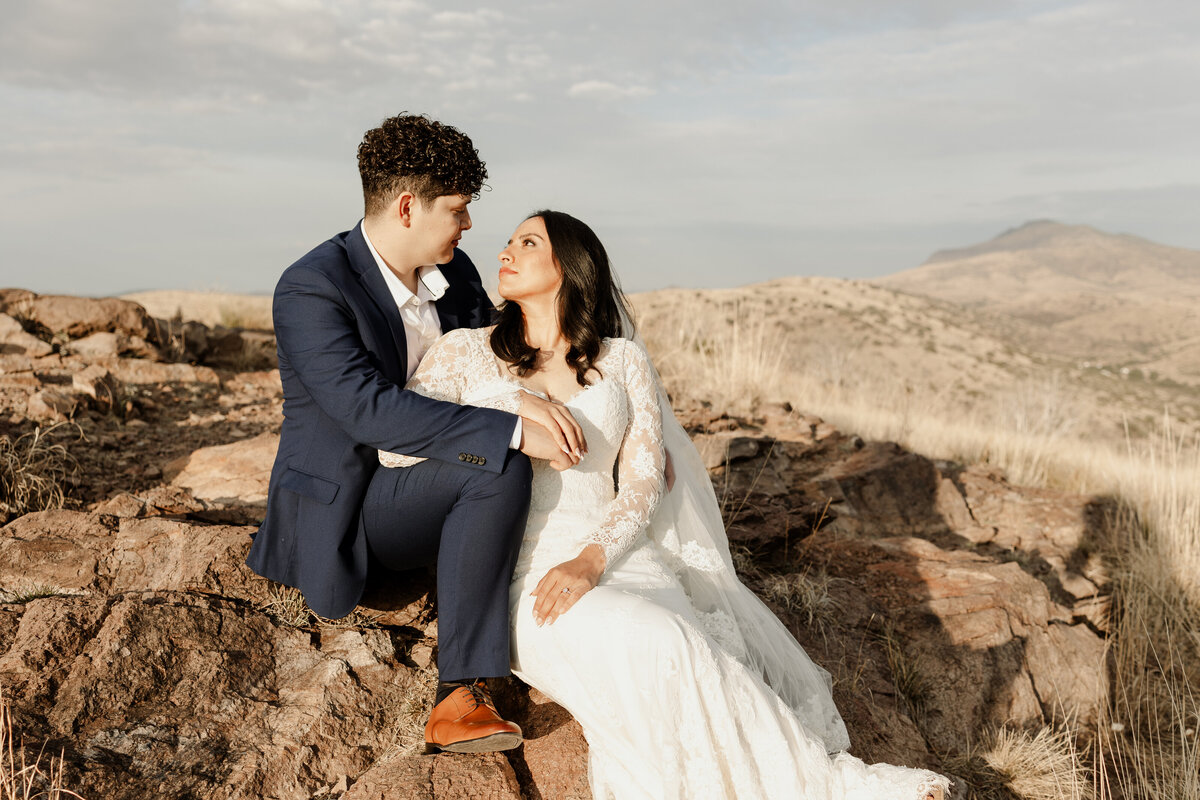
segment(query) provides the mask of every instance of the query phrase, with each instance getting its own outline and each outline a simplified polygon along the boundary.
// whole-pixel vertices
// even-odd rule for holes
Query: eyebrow
[[[545,238],[536,233],[527,233],[515,238],[524,238],[533,237],[544,240]],[[511,238],[505,243],[510,245],[514,238]]]

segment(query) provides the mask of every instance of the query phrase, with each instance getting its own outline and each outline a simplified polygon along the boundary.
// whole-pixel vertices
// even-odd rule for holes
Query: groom
[[[560,470],[576,463],[583,442],[573,421],[556,427],[563,414],[531,395],[523,399],[520,415],[432,400],[402,388],[433,341],[446,330],[491,324],[493,310],[474,265],[456,245],[471,223],[468,207],[488,175],[469,138],[455,129],[420,116],[396,116],[367,132],[357,152],[366,208],[362,223],[313,249],[282,273],[274,294],[273,313],[284,399],[280,447],[271,473],[266,514],[246,562],[257,574],[299,589],[315,613],[336,619],[355,609],[370,569],[407,569],[437,562],[439,692],[425,733],[428,748],[472,753],[518,746],[521,729],[498,715],[480,679],[509,674],[508,588],[525,523],[531,480],[529,457],[549,459]],[[424,457],[428,460],[404,469],[379,469],[377,449]]]

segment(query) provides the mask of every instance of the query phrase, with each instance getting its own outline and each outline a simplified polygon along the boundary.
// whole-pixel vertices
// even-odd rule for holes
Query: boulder
[[[73,375],[72,382],[75,391],[92,398],[100,408],[107,410],[116,407],[121,394],[121,388],[118,382],[107,368],[94,364]]]
[[[75,394],[52,388],[44,388],[29,397],[26,406],[26,414],[30,419],[50,421],[65,421],[72,417],[79,406],[79,399]]]
[[[66,349],[86,361],[106,361],[122,355],[133,356],[139,359],[161,360],[162,354],[160,350],[140,336],[131,336],[126,333],[107,331],[101,331],[76,339],[66,345]]]
[[[398,798],[417,800],[521,800],[524,796],[513,769],[502,753],[457,755],[443,754],[433,758],[400,758],[377,764],[365,773],[344,796],[342,800],[392,800]],[[543,797],[560,797],[543,793]]]
[[[7,314],[0,313],[0,355],[15,355],[33,357],[45,356],[53,351],[53,346],[49,343],[38,338],[25,331],[20,322]]]
[[[268,332],[254,331],[218,327],[208,331],[208,347],[201,360],[205,363],[214,366],[235,369],[240,371],[273,369],[277,367],[278,362],[274,335]]]
[[[194,496],[212,505],[225,506],[265,506],[269,478],[279,444],[279,434],[268,432],[252,438],[224,445],[203,448],[165,465],[164,474],[173,486],[185,488]]]
[[[157,331],[155,323],[143,307],[130,301],[113,298],[92,298],[58,295],[33,295],[10,303],[9,308],[19,306],[21,317],[34,323],[39,329],[55,335],[64,334],[73,340],[101,331],[125,334],[149,341],[156,341]]]
[[[122,358],[110,366],[115,377],[122,382],[130,384],[206,384],[220,386],[220,378],[212,368],[181,363],[160,363],[152,360]]]
[[[72,353],[88,361],[105,358],[116,358],[126,350],[128,338],[120,334],[108,331],[102,331],[71,341],[66,348]]]
[[[18,354],[0,354],[0,375],[8,376],[31,373],[33,369],[33,363],[29,356]]]
[[[197,451],[169,466],[170,485],[116,495],[86,512],[63,510],[25,514],[0,531],[0,586],[9,591],[0,605],[0,677],[25,736],[66,753],[68,786],[86,796],[120,798],[455,798],[587,798],[587,743],[567,711],[515,680],[492,682],[497,703],[527,733],[524,746],[504,754],[416,756],[435,678],[436,622],[433,579],[426,572],[374,574],[357,613],[343,620],[320,620],[297,594],[253,575],[243,564],[254,527],[203,523],[216,507],[260,504],[278,443],[276,434],[266,435]],[[1107,692],[1103,631],[1083,615],[1053,561],[1090,582],[1101,599],[1107,583],[1093,567],[1089,549],[1098,524],[1097,500],[1011,486],[997,473],[930,461],[885,443],[864,442],[806,418],[798,424],[781,419],[741,426],[732,420],[712,420],[713,476],[724,503],[743,576],[834,678],[834,693],[850,731],[854,753],[868,760],[935,767],[996,724],[1094,723]],[[811,615],[800,600],[777,589],[821,579],[832,613]],[[238,379],[274,396],[276,373]]]

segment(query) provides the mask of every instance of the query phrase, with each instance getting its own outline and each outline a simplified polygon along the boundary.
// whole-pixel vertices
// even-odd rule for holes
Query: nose
[[[461,221],[460,225],[460,229],[464,231],[469,230],[472,226],[472,222],[471,217],[468,211],[464,210],[462,223]]]
[[[509,251],[509,246],[507,246],[498,253],[498,258],[502,265],[507,265],[512,263],[513,259]]]

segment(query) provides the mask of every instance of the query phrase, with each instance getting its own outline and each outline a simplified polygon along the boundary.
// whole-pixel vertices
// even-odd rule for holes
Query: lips
[[[501,267],[498,272],[499,275],[515,275],[516,271],[508,267]]]

